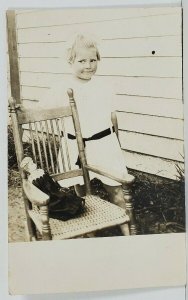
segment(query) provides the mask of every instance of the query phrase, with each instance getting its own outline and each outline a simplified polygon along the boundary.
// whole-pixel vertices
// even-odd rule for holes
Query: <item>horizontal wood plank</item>
[[[102,79],[107,81],[109,85],[113,85],[115,89],[116,93],[121,94],[143,96],[152,97],[173,98],[181,100],[182,98],[182,78],[153,78],[131,77],[123,77],[109,76],[105,78],[103,76]],[[62,85],[64,81],[69,75],[46,73],[21,72],[21,85],[31,86],[36,87],[51,87],[53,82],[60,82],[62,79]],[[23,92],[25,87],[22,87]]]
[[[26,100],[25,99],[23,100],[22,98],[22,104],[25,109],[31,109],[36,110],[37,109],[39,105],[38,106],[38,101],[28,100],[30,99]]]
[[[33,13],[37,11],[41,11],[41,9],[35,9],[31,8],[33,9],[29,8],[31,9],[16,9],[15,12],[16,15],[23,14]]]
[[[170,138],[183,140],[183,120],[178,119],[174,119],[161,117],[144,115],[129,113],[122,112],[118,112],[117,114],[118,122],[118,128],[122,130],[132,131],[135,132],[142,133],[159,136],[168,137]]]
[[[106,40],[101,43],[99,50],[101,58],[106,57],[140,57],[176,56],[182,56],[181,37],[180,35],[178,36],[173,36],[153,37],[130,39],[120,39],[116,41],[112,40]],[[46,57],[52,58],[54,57],[61,58],[63,54],[66,54],[67,46],[65,42],[58,42],[54,43],[35,43],[19,44],[19,50],[18,48],[19,57]],[[154,51],[156,53],[151,53]]]
[[[34,110],[30,109],[28,110],[26,109],[20,112],[18,112],[18,120],[19,124],[26,124],[28,123],[37,121],[48,120],[61,117],[67,117],[72,115],[72,112],[70,107],[69,106],[67,107],[60,107],[52,109],[40,109]]]
[[[166,58],[160,57],[161,58],[153,57],[149,57],[147,58],[116,58],[118,59],[110,58],[106,58],[102,60],[98,67],[97,74],[106,75],[116,75],[137,76],[160,77],[182,77],[181,57],[164,57]]]
[[[150,57],[159,56],[182,56],[181,38],[181,34],[177,36],[172,36],[152,37],[148,37],[140,39],[134,38],[136,39],[120,39],[115,41],[113,40],[109,40],[103,41],[99,50],[102,57],[145,57],[152,56]]]
[[[165,15],[148,16],[147,18],[127,19],[115,20],[110,22],[96,23],[87,23],[87,32],[88,32],[97,36],[101,39],[120,39],[122,38],[131,39],[139,37],[147,37],[152,36],[156,37],[160,36],[177,35],[181,35],[181,13],[180,10],[177,14]],[[40,27],[20,29],[18,28],[18,43],[43,42],[59,42],[66,41],[77,32],[86,32],[86,24],[80,24],[72,25],[74,24],[67,26],[56,26]],[[20,26],[26,26],[23,22]],[[105,18],[105,15],[102,17]],[[100,46],[100,40],[99,43]]]
[[[49,92],[49,88],[45,88],[31,87],[22,86],[21,92],[21,96],[23,100],[25,99],[34,101],[39,102],[41,102],[38,104],[44,105],[47,101],[48,98],[47,97]]]
[[[70,178],[79,176],[83,176],[83,171],[80,169],[76,170],[74,170],[68,171],[64,173],[56,174],[52,174],[52,176],[55,180],[59,181],[61,180]]]
[[[147,17],[153,15],[162,15],[175,14],[180,13],[181,9],[176,7],[172,7],[164,8],[166,7],[158,8],[135,8],[137,9],[131,8],[111,8],[96,8],[88,9],[90,8],[74,9],[43,9],[35,11],[29,14],[17,14],[17,27],[20,28],[36,27],[43,26],[55,26],[73,24],[97,22],[111,21],[115,19],[123,19],[123,18],[127,19],[134,18]]]
[[[117,95],[116,98],[116,106],[118,111],[120,111],[136,113],[147,115],[159,116],[175,118],[183,119],[183,105],[182,101],[171,99],[156,98],[148,97],[131,96],[123,95]]]
[[[118,59],[110,58],[105,58],[99,63],[98,67],[97,74],[102,75],[130,76],[163,77],[175,77],[180,78],[182,75],[182,66],[181,68],[182,61],[181,57],[151,57],[147,58],[116,58]],[[41,72],[50,72],[55,74],[60,73],[71,73],[71,69],[69,65],[63,59],[57,58],[20,58],[20,71]]]
[[[182,168],[184,168],[184,164],[178,162],[160,158],[150,156],[142,154],[135,153],[127,151],[123,151],[123,154],[126,160],[127,164],[128,167],[132,169],[136,170],[155,175],[159,176],[176,180],[178,175],[176,167],[177,165],[181,167]]]
[[[179,140],[165,138],[163,137],[152,136],[144,134],[123,131],[119,131],[119,138],[120,140],[121,148],[125,150],[129,150],[134,152],[146,154],[158,157],[165,158],[182,162],[184,161],[184,142]]]

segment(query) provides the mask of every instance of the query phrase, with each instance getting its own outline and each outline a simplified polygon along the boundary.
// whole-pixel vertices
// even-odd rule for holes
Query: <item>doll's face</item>
[[[90,80],[92,76],[96,73],[97,67],[97,61],[98,63],[96,50],[93,46],[93,48],[83,48],[85,47],[77,49],[76,54],[76,56],[74,60],[71,64],[73,72],[74,75],[78,78],[84,80]]]
[[[25,167],[24,169],[26,169],[24,170],[30,174],[35,170],[37,169],[37,165],[32,161],[30,161]]]

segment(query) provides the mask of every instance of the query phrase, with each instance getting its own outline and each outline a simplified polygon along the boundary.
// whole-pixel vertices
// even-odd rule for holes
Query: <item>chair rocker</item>
[[[136,234],[136,229],[133,211],[131,191],[131,185],[134,180],[133,176],[128,174],[125,180],[115,177],[87,164],[77,110],[73,95],[73,91],[69,88],[68,92],[70,105],[65,107],[58,108],[37,110],[25,109],[12,98],[10,98],[9,103],[10,111],[12,122],[15,146],[19,170],[22,180],[23,194],[26,216],[26,225],[27,241],[37,240],[40,234],[42,240],[61,239],[67,239],[82,236],[106,228],[123,224],[127,224],[127,234]],[[23,158],[28,155],[23,139],[24,127],[29,137],[29,144],[32,151],[32,158],[39,168],[45,170],[57,181],[66,179],[77,176],[83,176],[84,182],[86,188],[85,205],[85,211],[79,216],[65,221],[49,218],[49,196],[40,190],[30,182],[27,179],[25,172],[20,168],[20,164]],[[123,185],[126,204],[126,211],[120,207],[91,194],[89,171],[106,176],[119,182]],[[64,122],[67,117],[71,117],[74,125],[81,165],[81,169],[71,169],[69,156],[69,152]],[[64,132],[65,147],[61,147],[61,132]],[[61,153],[62,164],[64,170],[60,172],[59,161],[59,153]]]

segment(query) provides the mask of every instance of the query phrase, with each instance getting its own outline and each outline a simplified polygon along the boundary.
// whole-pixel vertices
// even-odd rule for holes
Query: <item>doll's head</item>
[[[20,168],[29,174],[30,174],[37,169],[37,167],[35,163],[33,161],[31,157],[26,157],[21,161]]]
[[[71,65],[73,74],[78,78],[84,80],[90,80],[92,76],[96,73],[97,68],[97,64],[100,59],[99,51],[98,51],[96,43],[94,40],[85,35],[81,34],[77,35],[72,45],[68,50],[68,61]]]

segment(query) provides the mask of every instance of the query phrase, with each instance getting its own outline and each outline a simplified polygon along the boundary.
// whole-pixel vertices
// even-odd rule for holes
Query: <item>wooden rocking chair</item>
[[[26,224],[27,240],[31,241],[37,238],[39,232],[43,240],[58,239],[67,239],[82,236],[101,229],[123,224],[127,224],[128,229],[127,234],[136,234],[136,228],[133,214],[132,199],[130,187],[135,178],[129,174],[125,181],[110,175],[87,164],[77,110],[73,95],[71,88],[68,92],[70,102],[70,106],[63,107],[59,108],[38,110],[25,109],[12,98],[9,101],[10,112],[12,121],[13,131],[18,164],[20,173],[22,179],[23,193],[26,215]],[[49,218],[49,196],[41,191],[31,183],[27,179],[25,172],[20,168],[20,164],[23,158],[29,154],[24,150],[23,135],[23,127],[27,128],[27,132],[30,136],[30,145],[32,149],[33,159],[39,168],[46,170],[57,181],[81,175],[83,176],[86,189],[85,204],[86,209],[84,213],[78,217],[65,221]],[[123,185],[126,204],[126,211],[123,209],[96,196],[91,194],[89,171],[91,171],[106,176],[119,182]],[[64,126],[64,119],[71,116],[74,126],[82,169],[73,170],[65,164],[65,158],[69,161],[68,147],[66,141],[66,134],[64,134],[66,149],[61,148],[61,131]],[[62,173],[58,165],[59,153],[61,151],[62,163],[64,170]]]

